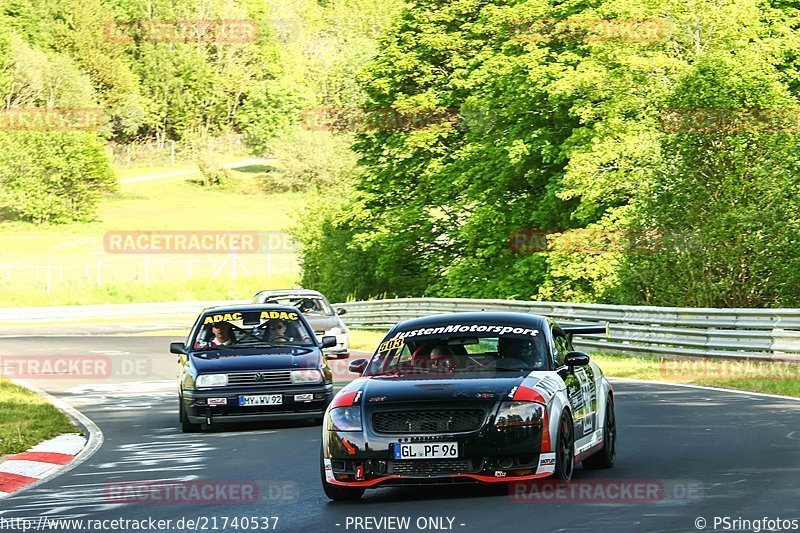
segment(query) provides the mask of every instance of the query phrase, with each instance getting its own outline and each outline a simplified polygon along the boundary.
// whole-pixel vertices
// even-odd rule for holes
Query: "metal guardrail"
[[[88,320],[102,320],[147,318],[170,319],[189,317],[189,320],[194,320],[203,308],[218,305],[249,303],[249,299],[229,301],[168,302],[128,304],[116,304],[73,306],[32,307],[26,308],[0,308],[0,322],[7,323],[66,322]]]
[[[409,298],[340,303],[334,305],[348,310],[343,318],[350,327],[365,329],[386,329],[403,320],[429,315],[454,312],[487,311],[508,311],[537,314],[552,317],[564,325],[609,323],[610,338],[592,334],[574,339],[577,347],[600,351],[677,356],[719,357],[723,358],[795,361],[800,361],[800,309],[733,309],[626,306],[499,300]]]

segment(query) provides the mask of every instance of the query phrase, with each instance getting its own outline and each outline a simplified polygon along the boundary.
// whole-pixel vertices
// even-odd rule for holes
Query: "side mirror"
[[[335,347],[337,343],[337,339],[336,336],[323,336],[321,340],[322,346],[324,348],[326,348]]]
[[[575,351],[571,351],[566,354],[565,359],[565,365],[569,367],[583,366],[588,365],[590,359],[589,355],[583,352]]]
[[[336,313],[339,316],[343,315],[347,313],[347,310],[344,308],[337,308]]]
[[[349,372],[355,373],[361,375],[365,369],[368,363],[368,359],[360,358],[354,360],[349,363],[348,368]]]
[[[175,354],[186,354],[186,347],[184,343],[182,342],[174,342],[170,343],[170,353]]]

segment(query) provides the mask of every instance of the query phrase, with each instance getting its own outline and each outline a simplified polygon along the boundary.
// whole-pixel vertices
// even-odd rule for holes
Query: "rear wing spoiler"
[[[594,325],[572,326],[562,326],[561,328],[564,333],[569,336],[578,335],[605,334],[606,338],[610,338],[609,322],[607,322],[603,325]]]

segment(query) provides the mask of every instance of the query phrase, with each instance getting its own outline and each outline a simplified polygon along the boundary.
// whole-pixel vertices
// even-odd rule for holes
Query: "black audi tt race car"
[[[614,465],[616,437],[613,387],[587,354],[573,350],[572,335],[605,333],[606,326],[560,327],[548,318],[528,314],[483,312],[439,315],[406,321],[392,328],[371,358],[351,361],[350,370],[361,375],[337,394],[325,414],[320,468],[323,488],[328,497],[335,500],[359,499],[367,488],[406,485],[449,484],[464,482],[513,482],[552,476],[562,480],[571,480],[575,464],[582,461],[585,468],[608,468]]]
[[[198,317],[186,341],[171,343],[170,352],[179,355],[179,413],[181,428],[184,432],[194,432],[212,424],[287,419],[321,419],[333,396],[332,374],[321,349],[335,345],[337,337],[331,336],[318,340],[300,312],[294,307],[262,304],[208,308]]]

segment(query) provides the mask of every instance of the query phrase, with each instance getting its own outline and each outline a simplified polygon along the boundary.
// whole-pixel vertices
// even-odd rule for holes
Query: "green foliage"
[[[94,133],[70,132],[14,132],[0,134],[0,200],[4,209],[22,219],[38,223],[62,223],[72,221],[89,221],[95,218],[97,201],[102,194],[115,189],[116,181],[108,163],[104,148]]]
[[[362,177],[340,211],[361,213],[357,218],[320,220],[316,243],[304,251],[316,267],[306,272],[306,282],[328,291],[350,286],[357,298],[386,294],[531,298],[672,305],[743,306],[795,305],[800,286],[792,244],[797,242],[798,153],[794,134],[756,131],[671,132],[661,120],[664,110],[700,108],[797,108],[798,9],[787,4],[768,5],[755,0],[715,2],[605,0],[589,4],[474,0],[465,1],[423,0],[406,9],[382,39],[380,53],[364,75],[367,109],[460,109],[464,120],[401,131],[373,131],[358,135]],[[522,20],[565,19],[658,19],[666,29],[661,39],[639,41],[563,39],[511,40],[509,27]],[[508,246],[513,230],[547,230],[553,248],[583,228],[609,232],[651,230],[666,237],[665,249],[601,250],[516,254]],[[342,265],[335,280],[317,267],[334,248],[348,250],[353,268]]]
[[[324,131],[310,131],[297,128],[272,144],[272,151],[276,159],[277,172],[267,173],[263,179],[263,187],[268,192],[275,192],[316,190],[326,195],[346,191],[352,177],[356,164],[356,159],[345,136],[336,136]]]

